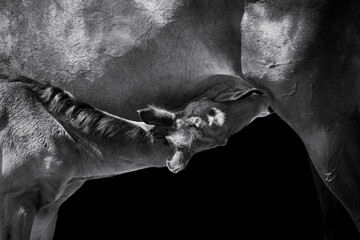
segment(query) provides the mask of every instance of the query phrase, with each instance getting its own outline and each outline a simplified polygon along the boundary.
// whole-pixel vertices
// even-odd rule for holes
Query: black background
[[[226,147],[222,147],[198,154],[191,161],[185,171],[175,175],[165,169],[147,169],[110,178],[90,181],[61,206],[54,239],[230,239],[322,239],[321,212],[306,151],[301,141],[288,125],[274,115],[269,117],[255,120],[252,124],[230,139]],[[346,216],[336,220],[336,227],[341,232],[342,240],[359,239],[350,217]]]

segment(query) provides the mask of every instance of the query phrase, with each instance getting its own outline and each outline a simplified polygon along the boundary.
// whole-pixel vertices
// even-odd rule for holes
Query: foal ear
[[[173,123],[175,119],[175,114],[166,110],[157,108],[152,106],[150,106],[147,108],[138,110],[139,117],[144,123],[157,126],[171,126]]]

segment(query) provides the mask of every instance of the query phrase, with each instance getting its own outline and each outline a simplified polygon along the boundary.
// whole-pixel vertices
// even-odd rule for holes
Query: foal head
[[[265,97],[257,93],[253,93],[244,98],[233,101],[218,102],[205,97],[200,98],[186,105],[182,110],[174,112],[151,106],[145,109],[139,110],[139,115],[142,121],[148,124],[156,126],[152,130],[153,135],[163,135],[166,130],[166,139],[173,148],[175,152],[174,156],[166,163],[170,171],[176,173],[185,168],[189,160],[195,153],[220,146],[225,145],[229,137],[246,126],[254,119],[269,114],[268,108],[268,104]]]

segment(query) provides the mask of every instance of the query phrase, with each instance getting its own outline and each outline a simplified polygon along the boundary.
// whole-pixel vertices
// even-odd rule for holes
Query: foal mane
[[[60,88],[47,83],[38,81],[24,76],[20,76],[13,79],[5,79],[9,82],[20,82],[26,84],[36,97],[51,115],[63,124],[68,125],[85,134],[92,137],[106,137],[111,138],[120,135],[126,138],[126,140],[132,140],[141,135],[144,137],[148,137],[146,132],[123,119],[110,115],[93,107],[86,103],[76,100],[71,94]]]

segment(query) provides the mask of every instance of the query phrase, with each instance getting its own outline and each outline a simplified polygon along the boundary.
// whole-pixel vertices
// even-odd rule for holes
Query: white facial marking
[[[208,125],[211,126],[212,126],[215,121],[215,117],[208,115],[207,114],[208,121]]]
[[[213,111],[215,111],[214,119],[214,123],[219,126],[222,126],[225,122],[225,113],[220,110],[216,108],[212,108]]]

